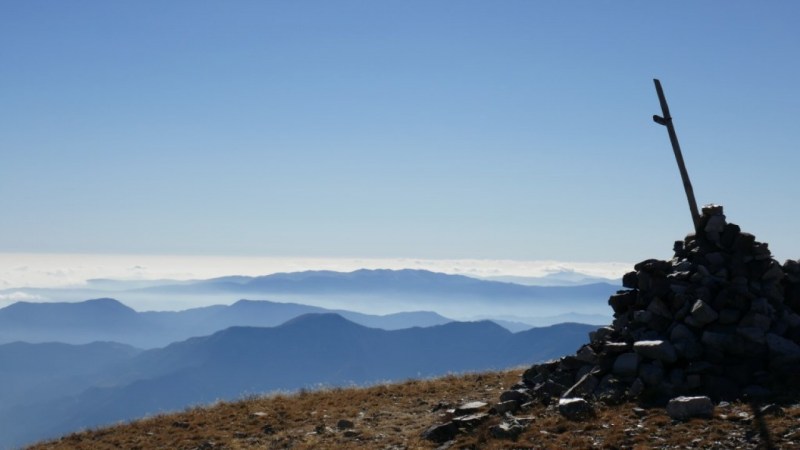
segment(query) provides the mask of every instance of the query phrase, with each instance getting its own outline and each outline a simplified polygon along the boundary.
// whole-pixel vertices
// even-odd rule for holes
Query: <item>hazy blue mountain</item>
[[[564,324],[515,334],[491,322],[450,323],[424,328],[411,328],[391,331],[364,327],[335,314],[313,314],[300,316],[280,326],[271,328],[233,327],[205,337],[197,337],[162,348],[142,352],[127,361],[104,372],[107,387],[95,387],[78,394],[47,402],[0,410],[0,433],[3,445],[18,444],[84,427],[110,423],[202,403],[276,390],[293,390],[306,387],[360,384],[439,375],[452,372],[503,368],[527,364],[573,352],[587,340],[587,333],[595,327],[576,324]]]
[[[75,303],[42,303],[18,302],[0,309],[0,343],[22,341],[35,343],[46,342],[60,342],[81,344],[96,341],[113,341],[130,342],[116,338],[126,335],[138,335],[147,324],[143,317],[132,309],[113,299],[104,298]]]
[[[111,342],[99,342],[83,345],[72,345],[60,343],[47,343],[35,344],[16,342],[0,345],[0,405],[8,406],[20,403],[32,403],[60,396],[76,394],[92,386],[102,384],[106,375],[118,364],[128,361],[141,351],[129,346]]]
[[[621,279],[612,279],[588,275],[579,272],[568,270],[553,272],[540,277],[508,276],[499,276],[485,277],[482,279],[497,281],[533,286],[574,286],[590,284],[603,283],[621,286]]]
[[[442,324],[451,320],[432,312],[418,311],[378,316],[298,304],[261,301],[241,300],[229,306],[217,305],[174,312],[137,312],[114,299],[98,299],[74,303],[40,303],[18,302],[0,310],[0,343],[18,341],[38,343],[45,342],[59,342],[82,344],[97,341],[115,341],[143,348],[161,347],[189,337],[207,335],[232,326],[248,326],[269,327],[279,325],[297,316],[310,313],[336,312],[359,324],[375,328],[394,329]]]
[[[554,316],[528,317],[517,317],[508,315],[490,316],[477,316],[465,319],[470,321],[483,320],[490,320],[513,332],[525,331],[532,328],[548,326],[553,324],[568,323],[579,323],[591,325],[605,325],[610,324],[613,318],[611,314],[604,315],[598,314],[567,313]]]
[[[277,274],[256,277],[242,276],[231,276],[206,280],[182,281],[133,282],[109,280],[94,280],[87,286],[76,289],[15,289],[13,293],[70,301],[79,301],[87,298],[110,297],[120,299],[139,310],[150,310],[156,305],[162,309],[184,310],[189,305],[196,307],[223,304],[242,298],[276,299],[333,310],[347,310],[378,314],[400,311],[435,311],[444,316],[463,320],[470,316],[489,316],[544,317],[575,313],[603,315],[608,312],[607,298],[619,288],[619,283],[598,282],[565,286],[532,286],[417,270],[359,270],[352,272],[313,271]]]
[[[386,293],[394,295],[437,295],[443,298],[486,297],[527,299],[546,298],[550,299],[584,297],[599,292],[609,292],[610,285],[606,283],[594,283],[576,286],[527,286],[505,282],[478,279],[465,276],[439,273],[423,270],[371,270],[364,269],[351,272],[313,271],[274,274],[256,277],[227,277],[176,284],[146,287],[139,290],[163,293],[198,293],[210,291],[237,293],[330,294],[365,294]]]

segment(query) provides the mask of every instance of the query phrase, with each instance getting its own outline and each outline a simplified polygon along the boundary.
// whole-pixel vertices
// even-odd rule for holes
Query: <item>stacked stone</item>
[[[423,436],[442,442],[451,439],[464,428],[463,423],[496,414],[504,416],[504,421],[490,430],[494,437],[515,438],[527,424],[514,414],[534,402],[557,405],[561,415],[574,420],[581,420],[594,414],[591,402],[617,403],[628,400],[667,405],[667,413],[676,418],[707,417],[713,410],[713,401],[776,396],[786,392],[795,396],[800,389],[800,261],[787,261],[782,265],[772,258],[767,244],[758,242],[752,234],[742,232],[739,226],[727,222],[721,206],[708,205],[703,208],[697,232],[674,244],[674,257],[668,261],[650,259],[639,263],[622,280],[624,289],[611,296],[608,301],[614,312],[613,324],[590,333],[590,340],[573,355],[531,367],[523,373],[522,381],[503,393],[488,413],[467,416],[431,427]]]
[[[674,244],[674,257],[668,261],[651,259],[636,264],[633,271],[623,277],[624,289],[611,296],[608,302],[615,312],[613,324],[591,333],[589,342],[574,355],[530,368],[514,390],[532,400],[549,401],[556,398],[581,398],[617,402],[629,399],[640,399],[663,403],[678,395],[707,395],[716,400],[740,399],[746,396],[767,396],[784,386],[798,388],[800,371],[800,261],[788,261],[782,265],[772,258],[767,244],[758,242],[753,235],[741,231],[739,226],[727,222],[721,206],[709,205],[703,208],[697,232]]]

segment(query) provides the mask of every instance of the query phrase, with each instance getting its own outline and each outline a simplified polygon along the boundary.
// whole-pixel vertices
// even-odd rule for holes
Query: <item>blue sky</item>
[[[800,91],[800,2],[481,1],[237,1],[105,2],[8,1],[0,4],[0,99],[0,253],[31,253],[218,255],[271,257],[480,259],[635,262],[649,257],[670,258],[672,243],[691,230],[690,217],[666,131],[650,119],[659,109],[651,78],[662,79],[699,203],[722,203],[730,220],[767,242],[780,259],[800,257],[798,195]]]

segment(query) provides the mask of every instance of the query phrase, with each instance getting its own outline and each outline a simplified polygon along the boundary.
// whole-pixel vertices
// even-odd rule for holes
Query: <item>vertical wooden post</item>
[[[660,81],[654,78],[655,85],[663,115],[662,116],[654,115],[653,120],[658,124],[666,126],[680,172],[691,213],[695,231],[699,232],[700,218],[692,186],[685,165],[680,147],[670,114],[667,102],[664,95]]]

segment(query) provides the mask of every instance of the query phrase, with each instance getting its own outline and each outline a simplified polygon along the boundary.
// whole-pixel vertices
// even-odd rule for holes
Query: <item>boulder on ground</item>
[[[702,396],[690,397],[680,396],[669,401],[666,407],[666,411],[669,416],[676,420],[685,420],[696,417],[711,418],[714,410],[714,405],[710,398],[706,396]]]

